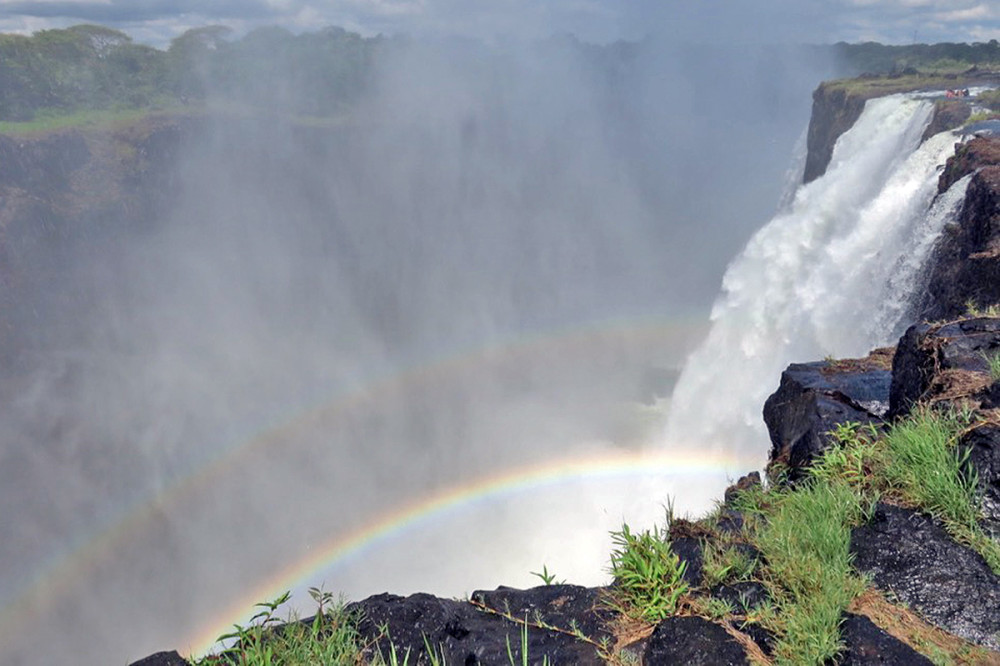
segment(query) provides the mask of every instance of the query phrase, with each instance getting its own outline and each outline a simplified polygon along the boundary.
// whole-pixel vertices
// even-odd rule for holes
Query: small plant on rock
[[[677,609],[680,598],[688,591],[689,586],[683,577],[687,565],[671,549],[667,528],[633,534],[628,525],[623,523],[622,530],[611,533],[614,548],[611,554],[611,570],[626,613],[650,622],[657,622],[673,614]]]

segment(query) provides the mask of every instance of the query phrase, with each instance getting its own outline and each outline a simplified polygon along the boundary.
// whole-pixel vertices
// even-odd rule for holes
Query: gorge
[[[735,475],[763,467],[770,434],[771,460],[802,470],[827,446],[835,424],[905,413],[915,398],[934,394],[939,367],[921,354],[933,347],[964,371],[982,374],[978,352],[996,346],[990,318],[911,331],[897,372],[885,368],[889,352],[846,363],[833,360],[895,343],[912,321],[953,317],[994,304],[995,138],[967,142],[937,180],[959,137],[948,133],[923,139],[941,93],[876,96],[841,134],[829,133],[830,164],[797,192],[728,269],[707,340],[681,373],[668,436],[685,454],[645,457],[650,431],[666,427],[654,401],[670,372],[704,332],[698,324],[634,325],[638,312],[663,309],[659,270],[676,261],[678,280],[698,272],[691,243],[720,241],[727,229],[673,228],[678,244],[667,256],[649,248],[668,233],[657,228],[645,181],[662,163],[652,154],[637,175],[617,150],[628,123],[567,111],[611,103],[582,82],[566,102],[539,96],[547,77],[523,79],[494,97],[470,75],[439,104],[410,89],[373,109],[371,133],[277,124],[271,118],[153,117],[124,128],[0,139],[5,321],[0,348],[11,379],[5,383],[5,437],[60,443],[40,456],[4,451],[3,486],[16,489],[25,521],[5,523],[5,558],[18,566],[2,579],[0,634],[11,663],[59,662],[114,633],[96,622],[59,648],[41,645],[38,621],[68,626],[98,608],[177,622],[172,636],[214,635],[280,584],[300,582],[302,551],[320,551],[306,568],[328,564],[330,531],[358,535],[343,580],[375,579],[345,593],[358,600],[377,584],[397,593],[457,594],[472,576],[464,561],[522,573],[481,583],[529,585],[544,563],[570,581],[598,585],[605,573],[556,559],[559,550],[593,549],[593,536],[578,525],[559,532],[566,515],[625,511],[582,483],[534,505],[521,505],[511,486],[617,473],[606,494],[632,492],[646,512],[638,521],[663,519],[654,499],[676,495],[678,513],[707,507]],[[613,613],[593,612],[602,588],[552,585],[525,591],[472,592],[470,601],[381,595],[358,602],[371,640],[386,622],[397,645],[424,652],[426,635],[455,663],[503,663],[504,640],[514,618],[538,610],[551,628],[527,627],[531,657],[578,664],[599,659],[593,641],[612,635]],[[766,654],[772,637],[750,625],[733,630],[691,615],[662,623],[656,633],[624,646],[656,663],[658,651],[693,637],[738,663],[752,643]],[[382,565],[364,529],[405,530],[416,496],[424,512],[460,509],[480,496],[490,512],[458,517],[459,548],[424,523],[424,542],[384,543],[398,558]],[[697,590],[705,535],[696,523],[674,521],[672,542]],[[990,615],[965,621],[959,608],[939,624],[967,641],[995,650]],[[907,660],[909,654],[856,611],[844,624],[849,651],[873,634]],[[218,562],[179,585],[142,587],[143,578],[170,579],[173,561]],[[149,620],[129,634],[129,644],[150,651],[162,636]],[[436,568],[414,577],[415,562],[449,559],[450,584]],[[426,113],[405,124],[384,113],[409,103]],[[525,518],[550,545],[522,549]],[[63,555],[45,550],[50,533],[74,534]],[[812,118],[843,117],[817,94]],[[996,575],[969,565],[990,599]],[[761,594],[760,585],[719,592],[740,600]],[[987,411],[992,388],[976,384],[971,392]],[[348,442],[330,459],[317,454],[329,441]],[[897,506],[885,505],[879,523],[895,526]],[[782,397],[759,416],[780,375]],[[580,70],[556,59],[546,77]],[[220,457],[212,442],[242,450],[237,458]],[[663,486],[671,467],[682,468],[677,488]],[[403,456],[393,443],[406,439],[420,455]],[[981,449],[996,451],[988,432],[977,431]],[[137,663],[175,663],[176,655],[162,654]],[[397,585],[385,573],[403,568],[410,577]],[[543,138],[569,122],[565,141]],[[571,637],[571,617],[592,642]],[[274,545],[265,554],[249,545],[259,538]],[[996,471],[985,454],[980,480]],[[638,382],[655,358],[651,384]],[[509,561],[523,551],[545,560]],[[84,594],[64,594],[86,577]],[[335,223],[313,225],[315,210]],[[828,356],[820,365],[784,367]],[[248,590],[248,575],[268,583]],[[670,148],[685,149],[680,129]],[[527,171],[520,158],[537,150]]]

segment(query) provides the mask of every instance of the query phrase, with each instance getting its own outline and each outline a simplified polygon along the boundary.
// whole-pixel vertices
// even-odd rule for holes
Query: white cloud
[[[935,18],[942,21],[949,22],[957,21],[960,22],[984,19],[993,19],[996,15],[996,11],[985,4],[980,4],[970,8],[945,12],[940,12],[935,14]]]

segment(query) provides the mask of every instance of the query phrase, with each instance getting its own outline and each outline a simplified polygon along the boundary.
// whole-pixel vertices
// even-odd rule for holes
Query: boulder
[[[394,648],[397,657],[409,653],[411,664],[427,660],[428,646],[444,664],[509,664],[508,645],[516,663],[521,663],[522,635],[527,635],[527,662],[540,665],[546,658],[550,664],[603,664],[595,644],[575,637],[569,631],[569,618],[575,618],[582,631],[586,626],[599,637],[609,635],[601,628],[610,611],[599,609],[598,590],[569,585],[553,585],[524,590],[501,588],[493,592],[475,592],[472,597],[472,602],[442,599],[423,593],[404,597],[388,594],[377,595],[347,606],[346,611],[360,613],[359,631],[372,655],[380,653],[387,659]],[[517,619],[527,618],[527,623],[512,621],[483,607],[494,608]],[[545,623],[560,629],[542,629]]]
[[[929,622],[970,642],[996,650],[1000,647],[1000,578],[978,553],[955,542],[936,520],[905,508],[879,503],[869,523],[854,529],[850,540],[856,570],[870,576],[874,585],[913,609]]]
[[[836,662],[841,666],[864,666],[882,664],[905,664],[909,666],[931,666],[933,662],[906,644],[884,631],[864,616],[847,613],[841,627],[841,636],[846,648]]]
[[[648,642],[642,663],[648,666],[663,666],[681,664],[692,666],[731,666],[749,664],[744,648],[721,626],[704,618],[693,617],[671,617],[659,623]]]
[[[918,400],[930,404],[949,403],[959,398],[978,403],[969,406],[977,407],[987,398],[992,381],[986,355],[1000,352],[1000,318],[981,317],[956,321],[941,325],[918,324],[909,328],[899,342],[894,358],[890,398],[889,416],[894,418],[907,415]]]
[[[771,440],[770,465],[781,464],[787,469],[789,480],[794,482],[802,478],[814,459],[832,444],[832,432],[841,424],[848,422],[881,424],[881,417],[888,409],[891,374],[888,368],[888,350],[878,350],[865,359],[792,364],[782,374],[778,390],[769,397],[764,406],[763,415]]]

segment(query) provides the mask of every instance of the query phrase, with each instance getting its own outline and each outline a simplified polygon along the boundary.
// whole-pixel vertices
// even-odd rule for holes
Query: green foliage
[[[621,596],[624,612],[650,622],[655,622],[670,616],[676,610],[681,596],[687,592],[689,585],[682,579],[687,566],[671,549],[667,528],[633,534],[627,524],[623,524],[622,529],[611,534],[613,543],[615,547],[611,555],[611,572],[615,579],[617,591]]]
[[[835,57],[845,66],[856,74],[869,73],[890,75],[899,73],[911,68],[925,72],[946,73],[963,72],[974,66],[983,69],[1000,66],[1000,44],[994,39],[984,43],[954,43],[891,45],[869,42],[857,44],[837,43],[833,48]]]
[[[991,381],[995,382],[1000,381],[1000,350],[993,350],[991,353],[984,352],[983,357],[987,364],[989,370]]]
[[[750,580],[758,564],[757,559],[749,555],[746,551],[728,544],[723,544],[716,540],[705,541],[702,552],[703,558],[703,578],[705,587],[713,587],[718,584],[738,582]]]
[[[965,303],[966,309],[966,315],[970,317],[989,317],[993,318],[1000,317],[1000,307],[996,304],[992,304],[984,308],[979,306],[977,302],[971,299]]]
[[[538,577],[546,586],[556,584],[565,584],[565,580],[556,581],[554,573],[548,571],[547,566],[543,564],[543,568],[542,572],[529,572],[534,576]]]
[[[290,593],[286,592],[274,600],[254,605],[260,609],[245,625],[234,625],[234,630],[219,637],[218,642],[232,641],[232,645],[218,654],[205,657],[195,662],[195,666],[207,666],[217,664],[235,664],[239,666],[296,666],[308,664],[363,664],[355,619],[344,612],[342,604],[334,601],[331,594],[316,588],[310,588],[309,592],[318,605],[317,613],[311,622],[301,622],[292,617],[282,620],[277,615],[277,609],[288,601]]]

